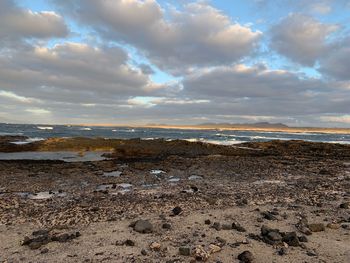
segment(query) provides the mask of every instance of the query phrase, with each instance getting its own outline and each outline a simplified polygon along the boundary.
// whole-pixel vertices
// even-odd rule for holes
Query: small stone
[[[304,243],[308,242],[308,240],[306,236],[302,235],[303,236],[298,237],[299,241]]]
[[[239,254],[237,258],[242,262],[244,263],[248,263],[253,262],[254,258],[252,253],[249,251],[245,251],[243,252],[240,254]]]
[[[222,248],[216,245],[212,244],[210,244],[209,247],[209,254],[213,254],[218,252],[222,250]]]
[[[334,229],[339,229],[340,227],[340,225],[338,224],[333,223],[329,223],[328,225],[327,223],[327,228]]]
[[[167,223],[164,223],[162,226],[163,229],[171,229],[171,224]]]
[[[148,255],[147,251],[144,249],[142,249],[141,252],[142,255],[144,256]]]
[[[343,203],[339,205],[339,208],[344,209],[349,209],[350,207],[350,202],[346,202],[348,203]]]
[[[325,227],[323,223],[312,223],[314,224],[309,224],[308,227],[312,232],[318,232],[325,231]]]
[[[183,256],[190,256],[191,254],[191,249],[188,247],[179,247],[179,254]]]
[[[221,246],[221,247],[225,245],[227,242],[224,238],[218,237],[216,237],[216,240],[220,243],[219,246]]]
[[[278,234],[280,233],[274,231],[270,231],[266,236],[272,241],[278,241],[282,240],[282,238],[281,234]]]
[[[278,255],[282,256],[287,254],[288,250],[286,247],[283,247],[278,250]]]
[[[178,216],[176,215],[180,215],[183,211],[181,207],[178,206],[172,209],[172,211],[173,215]]]
[[[150,246],[150,249],[156,251],[160,250],[161,246],[161,244],[157,242],[152,242]]]
[[[206,219],[205,222],[206,225],[210,225],[211,223],[212,222],[208,219]]]
[[[129,239],[128,239],[123,243],[127,246],[135,246],[135,242]]]
[[[238,231],[239,232],[246,232],[246,229],[238,223],[233,223],[232,226],[232,228]]]
[[[218,222],[214,222],[212,226],[212,228],[213,228],[218,231],[222,230],[221,229],[221,224]]]
[[[36,241],[32,242],[28,245],[30,249],[35,250],[35,249],[39,249],[42,245],[42,243],[40,242],[34,242]]]
[[[134,227],[133,226],[134,231],[145,234],[146,233],[152,233],[153,231],[153,225],[147,220],[139,220],[135,222]]]
[[[290,233],[286,233],[283,237],[282,241],[286,243],[290,246],[297,247],[300,245],[299,240],[297,236],[296,232],[288,232]]]
[[[49,251],[49,249],[47,248],[45,248],[41,250],[40,253],[43,254],[47,254]]]
[[[267,211],[265,212],[263,212],[261,213],[264,218],[268,220],[277,220],[277,219],[271,212]]]
[[[311,257],[313,257],[318,256],[316,255],[318,254],[313,251],[310,250],[306,252],[307,255]]]

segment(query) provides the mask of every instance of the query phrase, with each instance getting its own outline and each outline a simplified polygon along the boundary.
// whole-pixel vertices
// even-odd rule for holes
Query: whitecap
[[[20,141],[10,142],[13,144],[19,145],[23,145],[39,141],[41,141],[45,140],[44,138],[40,138],[36,137],[37,138],[29,138],[24,141]]]
[[[53,127],[49,126],[37,126],[38,129],[43,130],[53,130]]]

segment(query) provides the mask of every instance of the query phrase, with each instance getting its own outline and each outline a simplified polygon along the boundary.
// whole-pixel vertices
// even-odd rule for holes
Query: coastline
[[[347,262],[350,258],[348,247],[350,240],[350,146],[296,141],[249,142],[232,147],[197,142],[177,141],[168,142],[163,140],[144,141],[136,139],[126,140],[111,140],[86,138],[56,139],[35,142],[25,145],[5,144],[15,138],[1,138],[0,149],[23,151],[61,151],[74,150],[84,155],[84,151],[96,151],[108,145],[112,150],[107,159],[85,161],[77,160],[70,162],[62,160],[0,160],[0,243],[1,259],[10,262],[216,262],[239,262],[238,255],[248,250],[254,258],[253,262],[288,262],[297,263],[302,261]]]
[[[301,133],[317,133],[332,134],[330,133],[339,134],[350,134],[350,128],[333,128],[311,127],[297,127],[279,128],[267,127],[265,128],[259,127],[229,126],[231,127],[219,126],[192,125],[130,125],[126,125],[104,124],[68,124],[74,126],[80,126],[103,127],[117,127],[140,128],[149,128],[162,129],[197,130],[206,130],[239,131],[244,131],[267,132],[282,132],[286,133],[290,132]]]

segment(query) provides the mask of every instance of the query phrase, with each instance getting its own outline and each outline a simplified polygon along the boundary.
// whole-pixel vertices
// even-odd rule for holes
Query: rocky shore
[[[102,160],[95,161],[33,160],[0,160],[0,262],[220,262],[350,262],[350,146],[298,141],[276,141],[261,143],[247,143],[231,146],[224,146],[181,141],[148,140],[122,140],[77,138],[73,139],[51,139],[25,144],[15,144],[27,138],[6,136],[0,138],[0,153],[28,152],[34,155],[47,152],[74,152],[81,157],[90,152],[104,152]]]

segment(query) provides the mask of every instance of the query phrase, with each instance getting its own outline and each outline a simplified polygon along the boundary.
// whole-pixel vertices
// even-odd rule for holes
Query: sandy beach
[[[88,151],[105,150],[104,159],[96,161],[32,160],[0,160],[0,241],[0,262],[211,262],[350,262],[350,224],[350,146],[299,141],[258,143],[248,143],[228,147],[201,143],[156,141],[81,139],[56,139],[15,146],[16,152],[35,151],[42,154],[46,152],[69,151],[81,157]],[[2,137],[1,148],[3,152],[11,150],[14,137]]]

